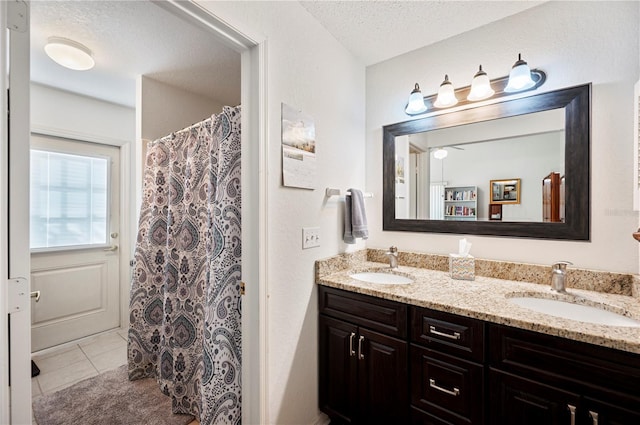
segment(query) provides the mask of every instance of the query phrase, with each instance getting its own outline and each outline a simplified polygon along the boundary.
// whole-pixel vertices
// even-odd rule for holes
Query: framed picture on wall
[[[520,204],[520,193],[521,179],[510,179],[506,180],[491,180],[490,182],[491,204]]]

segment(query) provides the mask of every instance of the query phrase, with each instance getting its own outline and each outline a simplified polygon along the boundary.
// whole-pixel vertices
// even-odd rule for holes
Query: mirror
[[[578,240],[589,240],[590,204],[590,84],[390,125],[383,127],[383,230],[392,230]]]

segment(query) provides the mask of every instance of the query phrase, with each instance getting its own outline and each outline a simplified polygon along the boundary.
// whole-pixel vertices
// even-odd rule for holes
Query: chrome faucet
[[[397,247],[393,246],[391,246],[385,255],[389,258],[390,266],[391,269],[394,269],[398,267],[398,254]]]
[[[573,263],[566,261],[558,261],[552,265],[551,289],[559,293],[566,293],[565,285],[566,271],[566,265],[572,265]]]

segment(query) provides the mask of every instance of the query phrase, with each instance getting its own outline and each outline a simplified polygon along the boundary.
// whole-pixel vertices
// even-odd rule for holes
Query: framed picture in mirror
[[[507,180],[490,180],[491,200],[491,204],[520,204],[520,189],[521,179],[509,179]]]
[[[489,204],[489,220],[502,220],[502,204]]]

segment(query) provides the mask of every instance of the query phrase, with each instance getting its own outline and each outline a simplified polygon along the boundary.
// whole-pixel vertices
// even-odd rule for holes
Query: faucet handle
[[[560,271],[564,272],[566,270],[566,266],[569,265],[573,265],[573,263],[569,261],[563,260],[562,260],[555,262],[552,266],[552,270],[556,271]]]

